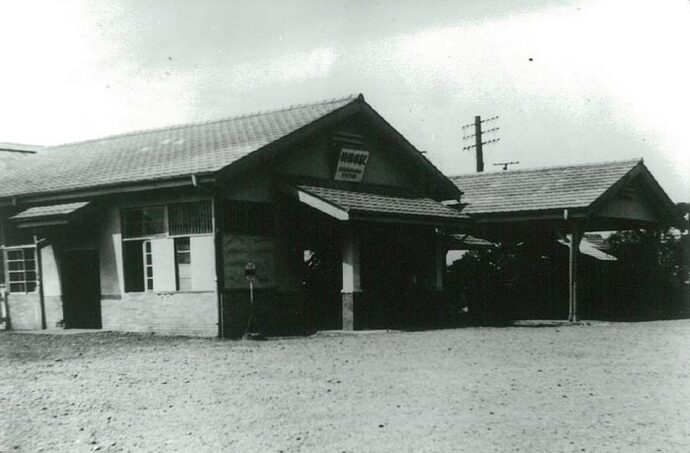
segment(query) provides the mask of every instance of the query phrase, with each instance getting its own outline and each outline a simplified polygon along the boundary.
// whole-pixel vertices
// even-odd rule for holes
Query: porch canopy
[[[445,205],[438,201],[428,198],[421,198],[398,195],[364,192],[310,185],[292,185],[288,189],[300,202],[336,219],[343,221],[365,221],[422,224],[467,230],[471,223],[470,217],[456,209]]]
[[[60,204],[45,206],[31,207],[9,218],[16,223],[18,228],[29,228],[65,225],[77,219],[83,214],[84,210],[91,203],[87,202],[75,202],[73,203]]]
[[[581,242],[585,231],[603,231],[661,227],[674,225],[677,221],[675,206],[640,159],[600,163],[461,175],[450,178],[463,193],[463,211],[473,218],[475,225],[474,234],[490,240],[520,240],[531,235],[554,234],[569,246],[569,320],[577,320],[577,251],[583,252]]]

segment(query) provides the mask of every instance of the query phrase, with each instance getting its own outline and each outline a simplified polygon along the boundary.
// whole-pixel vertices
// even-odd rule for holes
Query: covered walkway
[[[489,240],[515,244],[541,242],[553,243],[557,241],[568,245],[568,321],[578,321],[578,266],[583,237],[586,232],[620,230],[665,228],[676,223],[675,206],[640,159],[633,160],[488,173],[479,173],[456,176],[450,178],[463,192],[463,211],[475,220],[475,235]]]

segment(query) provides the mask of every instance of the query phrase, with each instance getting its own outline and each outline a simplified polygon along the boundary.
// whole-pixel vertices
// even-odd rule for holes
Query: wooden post
[[[443,290],[444,277],[446,266],[446,253],[447,255],[446,245],[443,237],[439,232],[435,232],[434,239],[435,244],[434,245],[435,249],[433,255],[433,261],[432,266],[433,272],[432,285],[434,290]]]
[[[356,324],[356,300],[357,294],[361,292],[360,281],[360,259],[359,242],[355,232],[351,225],[346,225],[343,238],[342,261],[342,289],[341,293],[342,301],[342,330],[355,330]]]
[[[574,221],[570,221],[570,228],[571,232],[569,235],[569,316],[568,320],[571,322],[577,322],[577,267],[579,251],[579,247],[582,237],[582,232],[580,226]]]
[[[215,289],[217,301],[217,327],[218,325],[217,334],[218,338],[223,338],[228,332],[225,331],[224,320],[225,313],[224,298],[225,282],[224,284],[224,263],[223,242],[224,220],[224,207],[222,195],[216,187],[215,192],[212,196],[213,216],[212,215],[214,240],[216,282]]]
[[[39,298],[41,322],[41,330],[46,330],[47,326],[45,303],[45,298],[43,284],[41,249],[41,244],[37,236],[33,234],[34,249],[36,270],[36,281]]]

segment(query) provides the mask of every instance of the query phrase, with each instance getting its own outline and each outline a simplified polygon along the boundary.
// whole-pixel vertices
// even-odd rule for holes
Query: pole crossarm
[[[481,142],[481,145],[489,144],[498,142],[499,140],[500,142],[500,138],[496,138],[498,139],[493,139],[486,141]],[[465,150],[469,150],[474,148],[478,146],[477,144],[475,144],[471,145],[465,146],[461,149]]]

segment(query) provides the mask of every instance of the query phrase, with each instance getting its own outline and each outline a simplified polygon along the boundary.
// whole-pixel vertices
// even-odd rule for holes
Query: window
[[[273,205],[268,203],[246,202],[227,202],[225,206],[225,219],[227,232],[243,234],[269,235],[273,234],[273,226],[274,212]]]
[[[141,292],[145,290],[144,267],[144,256],[143,247],[144,241],[140,240],[128,241],[123,241],[123,252],[124,274],[125,292]]]
[[[20,249],[11,249],[7,250],[7,272],[9,283],[9,292],[14,293],[27,293],[35,291],[37,286],[36,257],[35,248],[24,248]]]
[[[126,209],[122,211],[123,240],[122,238],[125,292],[209,290],[213,288],[202,278],[192,282],[191,247],[198,247],[202,256],[208,255],[209,263],[214,261],[213,237],[195,237],[213,233],[213,223],[212,204],[210,200],[203,201],[187,202],[156,206]],[[204,260],[200,260],[197,266],[205,266]],[[203,251],[209,246],[208,254]]]
[[[165,206],[154,206],[150,207],[123,210],[123,237],[128,238],[132,238],[161,235],[166,233],[165,210]]]
[[[210,201],[204,201],[202,202],[179,203],[169,205],[168,209],[169,219],[169,234],[174,236],[183,235],[212,233],[212,210]]]
[[[147,290],[151,291],[154,289],[153,278],[153,256],[150,241],[144,241],[143,246],[144,260],[143,258],[145,272],[144,276],[145,286]]]
[[[188,291],[192,290],[191,263],[191,256],[190,241],[189,237],[179,237],[181,238],[176,238],[174,243],[175,247],[176,282],[177,291]]]

